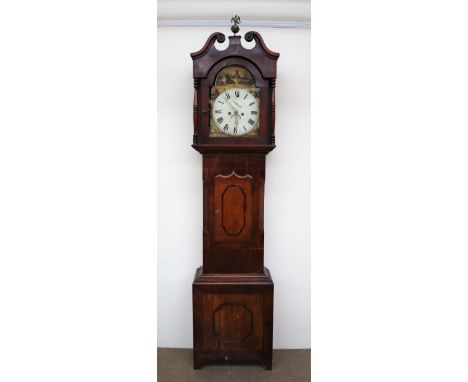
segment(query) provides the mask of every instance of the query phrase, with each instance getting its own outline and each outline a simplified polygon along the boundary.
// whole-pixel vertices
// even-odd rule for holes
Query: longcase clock
[[[196,270],[193,289],[194,369],[200,368],[209,361],[258,361],[269,370],[272,366],[273,311],[273,282],[268,270],[264,265],[264,230],[263,226],[264,206],[265,156],[275,147],[275,93],[276,67],[279,54],[268,49],[259,33],[247,32],[244,37],[247,42],[254,43],[254,48],[245,48],[241,42],[241,37],[237,35],[239,18],[235,16],[228,48],[220,51],[214,44],[225,42],[225,35],[217,32],[211,35],[201,50],[191,54],[193,61],[194,93],[193,117],[194,121],[193,148],[203,155],[203,265]]]

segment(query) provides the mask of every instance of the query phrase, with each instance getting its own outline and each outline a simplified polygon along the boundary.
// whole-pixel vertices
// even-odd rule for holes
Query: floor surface
[[[158,373],[157,371],[158,382],[310,382],[310,349],[300,350],[273,350],[273,370],[267,372],[261,365],[206,365],[200,370],[194,370],[193,366],[192,349],[158,348]]]

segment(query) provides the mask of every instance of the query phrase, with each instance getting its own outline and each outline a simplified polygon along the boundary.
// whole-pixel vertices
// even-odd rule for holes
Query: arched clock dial
[[[251,93],[248,88],[230,88],[218,95],[212,106],[212,117],[219,131],[224,134],[231,136],[240,136],[245,135],[253,131],[258,126],[259,118],[259,104],[257,100]]]

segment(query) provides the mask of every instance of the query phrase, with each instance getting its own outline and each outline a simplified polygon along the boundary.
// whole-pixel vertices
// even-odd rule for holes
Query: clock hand
[[[231,107],[237,112],[240,113],[240,109],[236,106],[234,106],[234,105],[228,98],[228,102]]]

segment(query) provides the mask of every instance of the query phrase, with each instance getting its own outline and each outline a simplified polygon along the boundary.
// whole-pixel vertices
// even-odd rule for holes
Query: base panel
[[[203,274],[203,270],[200,266],[197,270],[193,284],[193,313],[194,335],[194,368],[198,369],[208,362],[254,361],[263,364],[267,370],[271,370],[272,352],[273,318],[273,295],[274,285],[269,272],[265,267],[264,273],[252,274]]]

